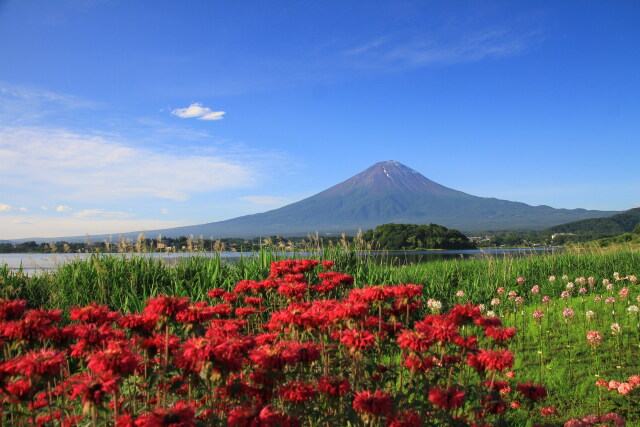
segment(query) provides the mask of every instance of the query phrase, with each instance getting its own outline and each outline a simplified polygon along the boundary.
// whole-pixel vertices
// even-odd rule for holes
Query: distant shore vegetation
[[[617,244],[640,244],[640,222],[634,227],[626,226],[629,231],[617,234],[613,231],[602,233],[587,228],[589,224],[600,227],[601,222],[584,221],[579,229],[561,228],[560,226],[543,230],[485,230],[464,232],[435,224],[424,225],[418,224],[384,224],[366,232],[353,235],[333,235],[321,234],[293,237],[286,237],[277,235],[247,239],[243,238],[223,238],[219,239],[190,236],[183,236],[175,238],[160,236],[151,239],[141,232],[136,240],[122,236],[102,241],[92,241],[89,235],[84,242],[71,242],[67,241],[47,242],[28,241],[22,242],[0,242],[0,253],[94,253],[173,252],[255,252],[265,248],[287,251],[306,251],[323,247],[340,246],[345,247],[353,245],[363,250],[406,250],[461,249],[519,247],[564,246],[580,243],[593,242],[601,247]]]

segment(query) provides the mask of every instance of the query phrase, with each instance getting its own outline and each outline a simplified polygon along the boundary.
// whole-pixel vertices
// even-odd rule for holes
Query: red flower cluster
[[[242,280],[231,288],[209,290],[210,301],[191,301],[188,297],[160,295],[149,299],[141,313],[121,313],[99,304],[71,308],[64,323],[61,310],[27,309],[26,301],[0,299],[0,343],[4,344],[5,358],[0,364],[0,423],[37,424],[115,424],[119,426],[184,426],[222,424],[237,426],[290,426],[333,422],[339,425],[357,416],[367,423],[397,427],[422,425],[423,419],[435,420],[443,425],[466,424],[487,425],[501,422],[509,406],[512,387],[534,402],[547,396],[544,387],[527,382],[516,387],[503,372],[513,366],[515,355],[506,348],[516,329],[503,327],[499,319],[482,316],[480,309],[472,304],[456,305],[444,314],[426,314],[423,310],[423,286],[414,284],[368,286],[354,289],[354,277],[333,270],[332,261],[286,260],[273,263],[267,280]],[[450,384],[460,377],[468,387]]]

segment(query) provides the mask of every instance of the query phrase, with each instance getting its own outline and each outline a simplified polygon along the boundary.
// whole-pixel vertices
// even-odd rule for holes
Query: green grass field
[[[549,394],[546,404],[555,407],[559,414],[543,421],[560,424],[570,418],[615,411],[627,417],[631,426],[640,422],[637,412],[638,393],[622,394],[595,386],[598,379],[626,382],[631,375],[639,375],[640,336],[638,310],[640,291],[632,275],[640,272],[640,253],[632,247],[619,246],[605,250],[577,248],[553,255],[493,258],[477,260],[444,260],[418,264],[402,265],[395,260],[356,255],[356,251],[332,248],[310,258],[334,260],[336,270],[352,275],[355,280],[354,286],[412,283],[424,285],[424,301],[431,299],[441,301],[445,310],[457,302],[470,302],[483,305],[505,321],[506,326],[515,326],[518,332],[511,348],[517,353],[515,372],[524,378],[534,378],[547,386]],[[207,291],[213,288],[232,289],[239,280],[260,280],[268,276],[270,263],[284,257],[277,252],[266,250],[233,263],[224,262],[218,257],[197,256],[178,260],[175,265],[168,266],[163,261],[142,256],[129,258],[113,255],[96,255],[84,261],[75,261],[49,273],[31,276],[0,268],[0,297],[25,299],[30,307],[69,309],[95,301],[124,312],[141,311],[148,298],[161,294],[187,296],[196,301],[206,300]],[[512,421],[518,425],[538,418],[518,410]],[[598,331],[602,339],[597,347],[590,345],[586,338],[589,331]],[[593,277],[592,285],[580,283],[580,278]],[[539,293],[531,293],[534,286],[539,286]],[[562,298],[562,293],[572,287],[569,294]],[[533,319],[535,310],[541,319]],[[543,296],[549,297],[548,302],[543,302]],[[612,283],[607,288],[605,278]],[[518,285],[518,277],[525,279]],[[505,292],[497,294],[501,286]],[[456,296],[461,290],[464,296]]]

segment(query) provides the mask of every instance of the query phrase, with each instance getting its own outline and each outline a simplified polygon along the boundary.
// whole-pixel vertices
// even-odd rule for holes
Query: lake
[[[373,256],[390,264],[398,265],[425,262],[446,259],[474,259],[490,257],[521,256],[549,254],[562,252],[562,248],[543,248],[495,249],[461,250],[417,251],[379,251],[363,253],[362,255]],[[77,259],[85,259],[93,255],[89,253],[71,254],[62,253],[54,254],[24,253],[13,253],[9,254],[0,254],[0,266],[6,265],[11,270],[17,270],[21,268],[25,274],[32,274],[40,272],[53,270],[64,264]],[[208,257],[220,255],[221,259],[229,262],[233,262],[241,257],[251,257],[257,254],[252,252],[203,252],[194,253],[183,252],[175,253],[112,254],[116,256],[143,256],[161,259],[169,264],[176,263],[178,259],[195,255]],[[302,252],[297,255],[305,256],[311,254]]]

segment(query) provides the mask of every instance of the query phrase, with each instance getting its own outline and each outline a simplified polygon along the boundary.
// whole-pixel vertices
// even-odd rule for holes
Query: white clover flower
[[[637,313],[639,312],[639,308],[635,305],[630,305],[627,310],[629,314]]]
[[[427,303],[427,307],[433,312],[439,312],[442,308],[442,304],[440,301],[433,299],[429,299]]]
[[[622,331],[622,330],[621,326],[617,323],[613,323],[611,326],[611,329],[612,335],[617,335],[621,333]]]
[[[585,313],[587,320],[591,320],[595,317],[596,313],[594,311],[590,310]]]
[[[496,316],[495,312],[493,311],[487,311],[486,316],[490,318],[495,318]]]

